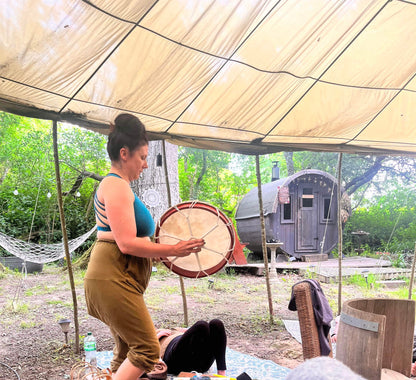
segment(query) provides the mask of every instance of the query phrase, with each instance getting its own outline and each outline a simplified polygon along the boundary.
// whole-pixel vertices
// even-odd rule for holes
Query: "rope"
[[[36,198],[35,205],[33,213],[32,218],[30,229],[28,237],[28,242],[30,242],[30,239],[32,234],[35,217],[37,209],[40,192],[41,186],[43,179],[43,169],[40,178],[37,194]]]
[[[328,209],[328,214],[326,220],[323,238],[320,244],[321,252],[321,254],[323,254],[323,250],[326,238],[327,231],[329,220],[329,214],[331,210],[333,197],[334,189],[335,185],[335,181],[333,181],[333,185],[332,187],[330,201]],[[338,202],[341,202],[341,200],[338,200]]]

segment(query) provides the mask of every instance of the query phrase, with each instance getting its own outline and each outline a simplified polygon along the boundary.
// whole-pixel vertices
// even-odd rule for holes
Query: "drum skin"
[[[200,238],[205,239],[205,244],[201,251],[197,253],[192,253],[185,257],[170,256],[170,257],[160,259],[170,270],[179,275],[191,278],[199,278],[214,274],[225,266],[232,257],[235,241],[235,235],[231,220],[219,210],[215,207],[207,203],[195,201],[193,202],[184,202],[170,208],[162,215],[156,227],[155,238],[155,242],[163,244],[175,244],[181,241]]]

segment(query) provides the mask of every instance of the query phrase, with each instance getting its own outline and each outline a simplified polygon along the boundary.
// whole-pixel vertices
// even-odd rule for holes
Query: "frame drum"
[[[207,276],[215,273],[225,266],[232,257],[235,242],[234,229],[231,220],[219,210],[215,207],[206,203],[195,201],[181,203],[168,209],[161,217],[156,227],[155,240],[157,243],[174,245],[180,241],[187,240],[194,238],[201,238],[205,240],[205,244],[201,251],[197,253],[192,253],[185,257],[180,257],[172,256],[160,259],[170,270],[179,275],[191,278],[198,278]]]

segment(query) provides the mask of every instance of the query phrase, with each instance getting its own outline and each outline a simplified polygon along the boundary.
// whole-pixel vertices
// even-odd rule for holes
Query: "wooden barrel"
[[[338,333],[336,352],[336,358],[341,361],[357,373],[369,380],[377,380],[381,378],[382,368],[395,371],[409,377],[411,372],[415,316],[415,302],[411,300],[371,298],[369,299],[355,299],[347,301],[343,304]]]

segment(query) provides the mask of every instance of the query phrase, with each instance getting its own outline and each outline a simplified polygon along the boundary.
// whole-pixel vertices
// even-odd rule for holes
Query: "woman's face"
[[[148,168],[147,160],[148,152],[148,145],[144,145],[137,149],[136,149],[130,153],[127,162],[129,169],[129,176],[131,181],[139,178],[144,169]]]

